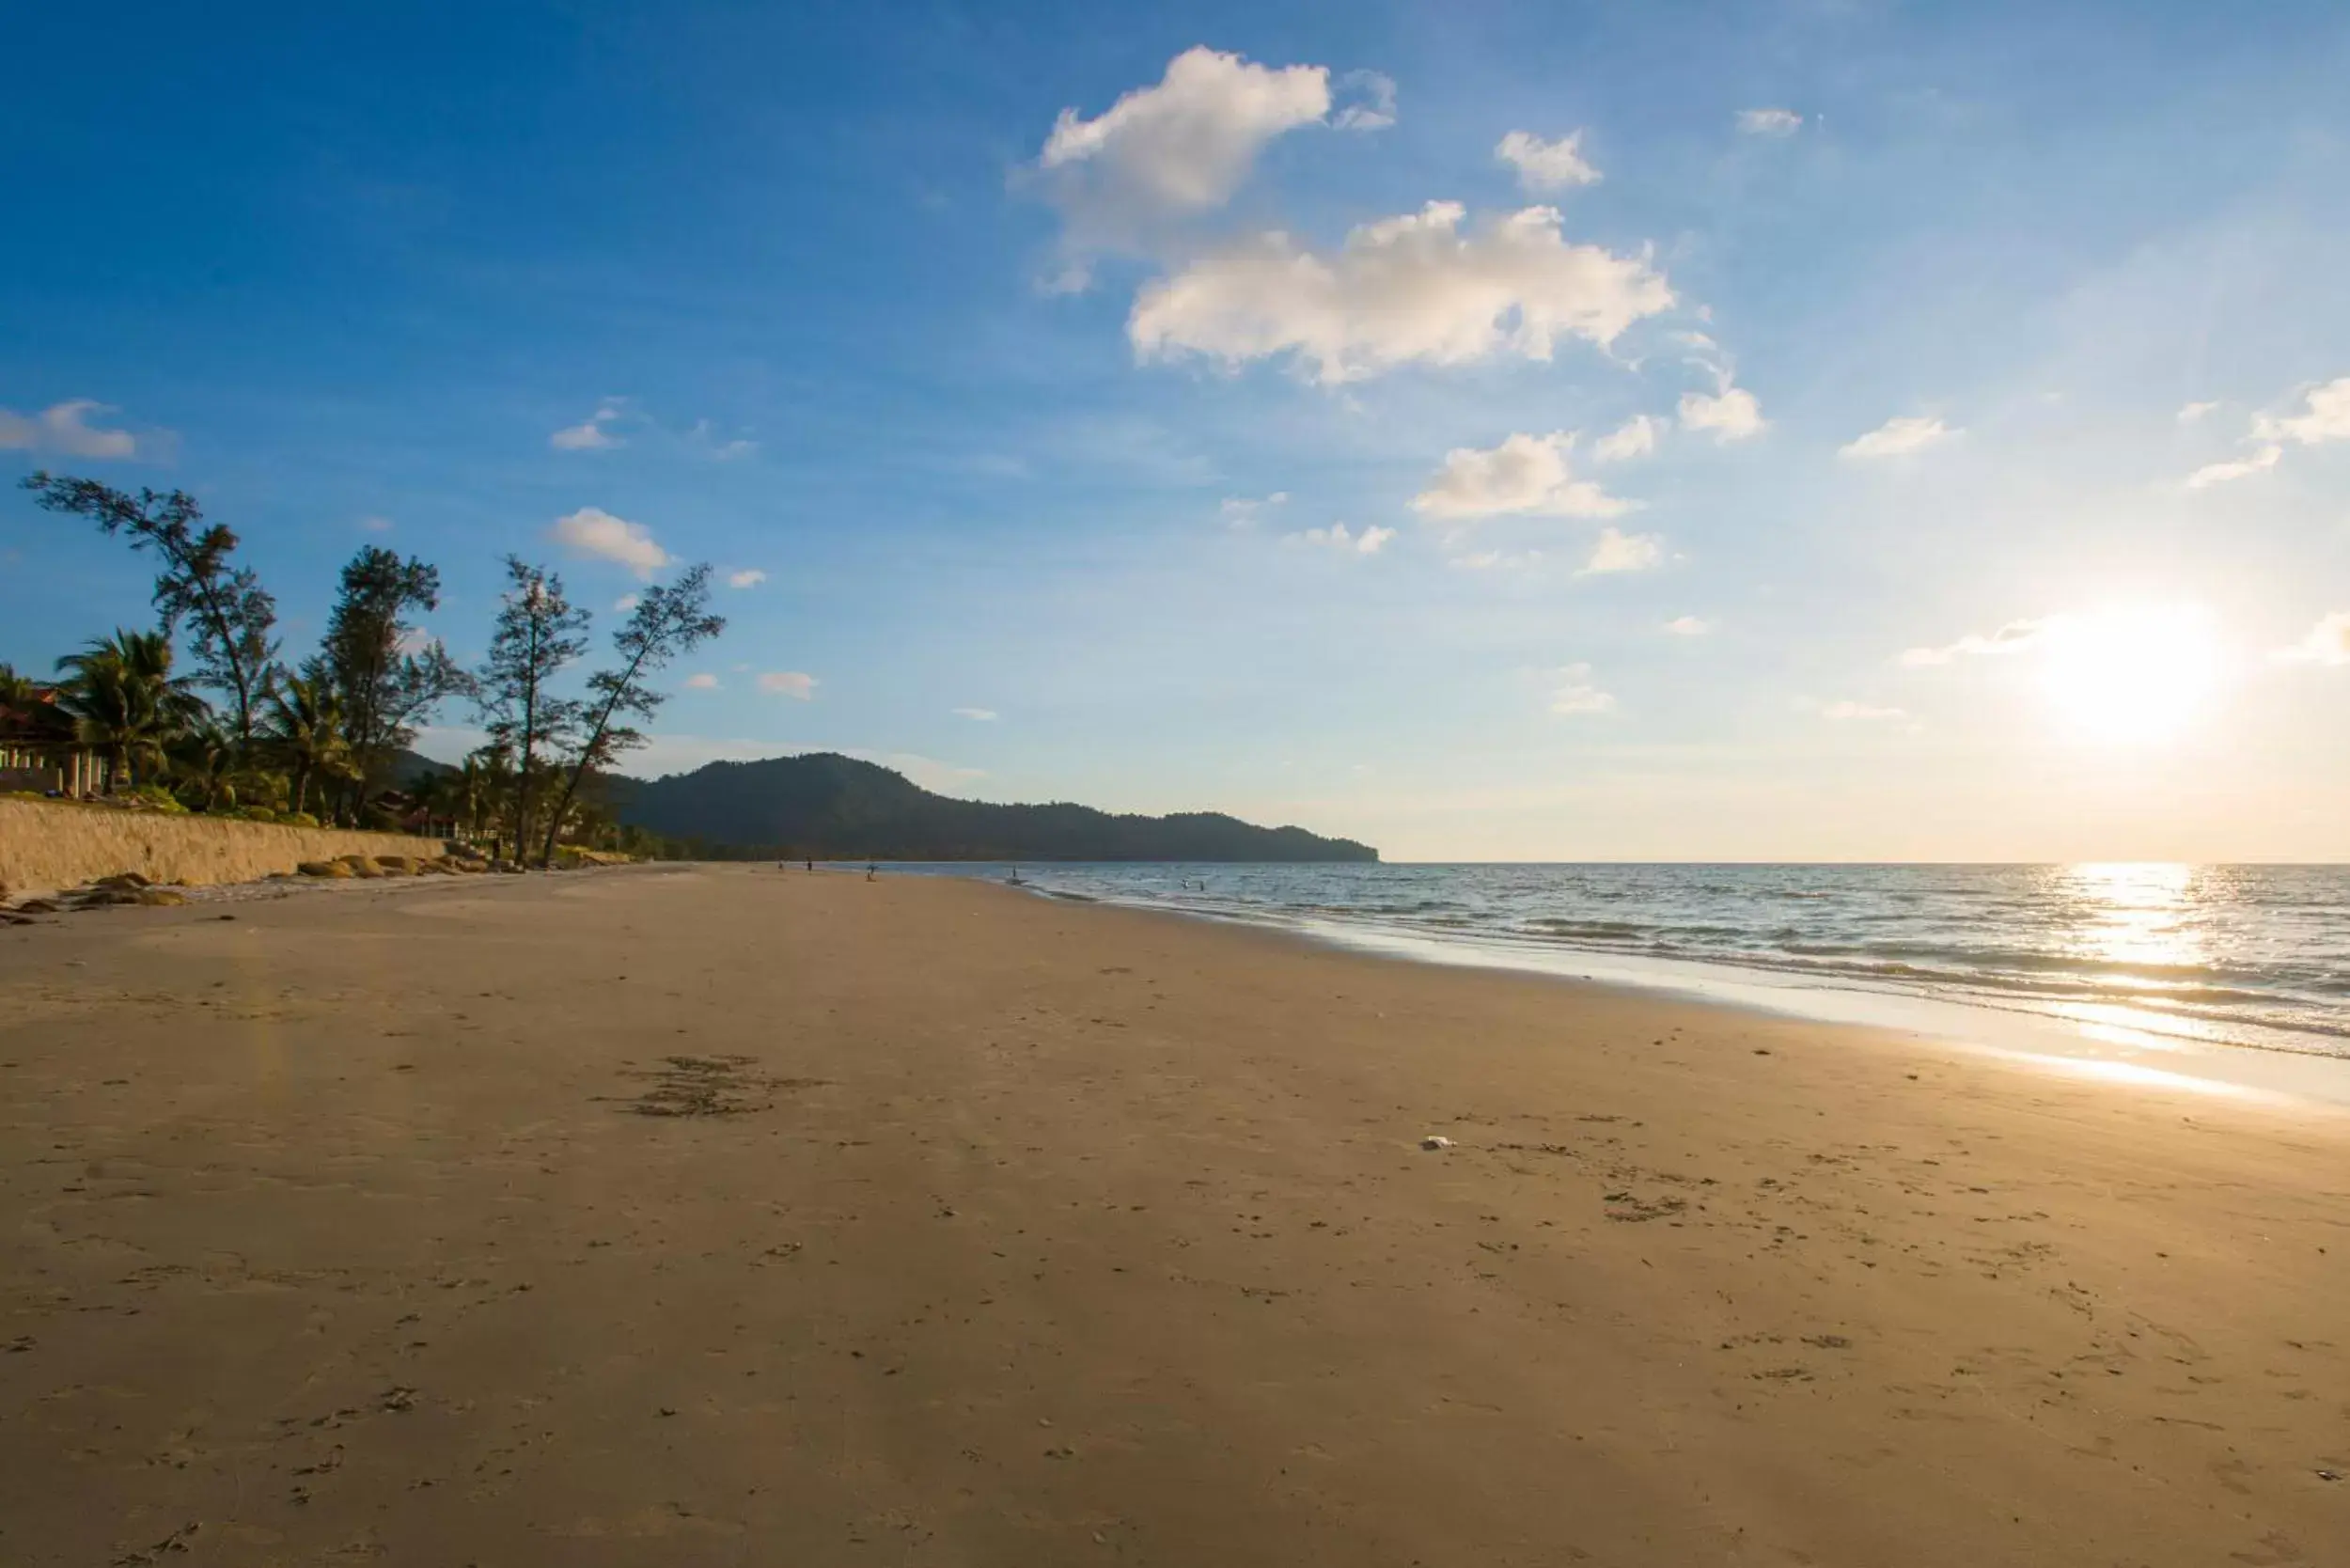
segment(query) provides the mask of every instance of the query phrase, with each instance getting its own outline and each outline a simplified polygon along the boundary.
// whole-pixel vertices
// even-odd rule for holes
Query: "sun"
[[[2042,637],[2042,676],[2044,691],[2063,722],[2085,738],[2111,745],[2156,744],[2176,734],[2197,716],[2217,682],[2221,657],[2208,614],[2193,606],[2146,606],[2107,609],[2061,616],[2051,620]]]

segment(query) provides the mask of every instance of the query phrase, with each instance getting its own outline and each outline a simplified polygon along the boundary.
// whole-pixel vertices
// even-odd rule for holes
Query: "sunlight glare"
[[[2217,683],[2219,671],[2218,647],[2207,614],[2190,606],[2150,606],[2108,609],[2060,618],[2050,626],[2044,640],[2043,677],[2045,692],[2064,722],[2083,736],[2109,744],[2146,744],[2172,737],[2193,718]]]

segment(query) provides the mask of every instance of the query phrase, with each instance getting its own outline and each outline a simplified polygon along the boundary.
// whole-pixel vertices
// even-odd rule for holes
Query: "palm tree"
[[[291,774],[291,810],[306,811],[310,781],[351,776],[351,750],[344,730],[340,700],[328,682],[316,677],[289,676],[267,697],[262,745],[267,752],[285,764]]]
[[[189,680],[171,676],[172,647],[164,634],[118,630],[112,638],[94,641],[82,652],[59,659],[58,669],[71,673],[59,693],[58,707],[73,719],[77,739],[104,752],[124,784],[134,783],[137,771],[162,769],[164,746],[210,713]]]
[[[261,783],[246,769],[234,737],[215,720],[207,717],[165,746],[177,781],[175,792],[195,809],[208,812],[238,805],[241,792],[252,794]]]

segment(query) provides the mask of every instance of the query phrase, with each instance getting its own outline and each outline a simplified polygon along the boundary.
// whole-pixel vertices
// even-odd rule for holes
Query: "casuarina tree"
[[[568,604],[560,577],[510,555],[504,560],[509,584],[502,598],[488,655],[477,676],[476,701],[493,746],[513,760],[515,770],[510,813],[516,856],[521,856],[529,841],[533,799],[548,757],[561,753],[579,734],[585,703],[556,696],[552,687],[560,673],[586,651],[589,613]]]
[[[319,659],[309,672],[325,676],[338,699],[342,725],[360,797],[381,785],[397,751],[414,739],[415,730],[440,702],[471,690],[471,677],[452,661],[438,639],[419,639],[411,617],[439,607],[439,577],[434,566],[368,545],[344,567]]]
[[[232,732],[240,749],[249,746],[259,704],[270,684],[276,646],[273,639],[276,604],[251,569],[232,563],[239,537],[223,524],[205,525],[196,499],[179,489],[164,494],[144,489],[135,496],[92,480],[39,472],[22,481],[45,510],[90,518],[105,535],[127,534],[134,549],[153,551],[162,562],[152,594],[166,637],[185,619],[190,625],[195,681],[228,694]]]
[[[584,779],[590,771],[606,769],[619,754],[646,744],[644,735],[624,720],[650,720],[667,697],[651,686],[651,679],[677,656],[723,633],[727,621],[709,610],[711,567],[705,563],[685,570],[673,584],[644,590],[628,619],[613,635],[618,667],[593,673],[587,682],[592,697],[585,706],[582,732],[557,800],[548,814],[540,859],[552,861],[558,829]]]

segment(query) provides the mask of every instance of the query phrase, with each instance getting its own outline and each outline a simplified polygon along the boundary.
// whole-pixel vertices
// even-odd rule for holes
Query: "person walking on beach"
[[[871,882],[877,879],[878,863],[869,863],[867,881]]]

